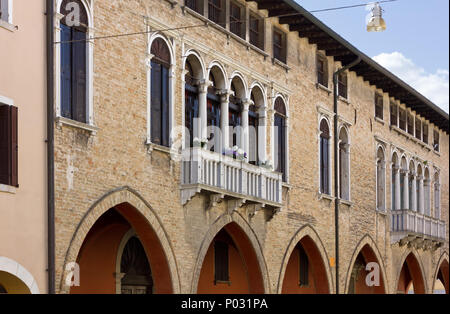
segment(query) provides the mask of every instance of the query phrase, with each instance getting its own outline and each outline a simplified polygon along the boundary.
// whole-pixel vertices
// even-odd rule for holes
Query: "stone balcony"
[[[184,150],[183,155],[181,189],[181,201],[184,206],[190,199],[199,193],[204,193],[210,196],[209,208],[222,200],[228,201],[228,207],[230,211],[235,210],[244,204],[254,204],[257,211],[262,208],[269,209],[276,212],[282,207],[282,174],[260,166],[256,166],[243,161],[239,160],[200,148],[193,148]]]
[[[406,245],[424,249],[434,249],[441,246],[446,240],[446,222],[411,210],[406,209],[404,210],[395,210],[391,212],[392,221],[391,222],[391,243],[395,243],[399,242],[400,245]]]

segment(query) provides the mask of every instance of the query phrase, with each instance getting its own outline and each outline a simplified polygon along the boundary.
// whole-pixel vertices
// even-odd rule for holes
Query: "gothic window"
[[[329,126],[325,118],[321,120],[320,127],[320,193],[331,195],[330,186],[330,161],[329,142],[331,137],[330,132]]]
[[[78,0],[64,0],[61,5],[61,13],[64,17],[62,18],[60,23],[61,31],[60,35],[61,39],[60,48],[60,68],[61,82],[60,86],[61,104],[61,115],[66,118],[78,121],[84,123],[88,123],[88,98],[87,75],[88,70],[87,53],[87,41],[88,22],[87,13],[83,4]],[[69,18],[72,6],[72,3],[77,4],[80,10],[80,21],[79,25],[75,25],[73,21]]]
[[[377,209],[380,210],[385,210],[385,184],[386,186],[385,179],[385,158],[383,149],[379,146],[377,153],[377,183],[376,181],[377,187]]]
[[[276,167],[276,171],[277,171],[283,174],[283,180],[286,181],[286,144],[287,146],[286,139],[286,108],[284,102],[281,97],[278,97],[275,102],[274,106],[275,112],[274,119],[275,133],[276,141],[277,145],[275,146],[277,159]]]
[[[340,198],[344,200],[350,200],[350,179],[349,175],[350,171],[349,145],[349,140],[347,130],[342,126],[339,136],[339,188]]]
[[[207,125],[212,131],[208,140],[214,143],[211,147],[211,151],[215,151],[220,153],[220,146],[221,148],[220,142],[221,140],[219,134],[215,134],[220,127],[221,113],[221,108],[220,99],[217,93],[217,82],[215,77],[212,71],[209,76],[209,81],[213,84],[208,88],[207,101]]]
[[[186,70],[185,81],[185,126],[189,133],[190,134],[186,134],[186,147],[193,147],[194,131],[194,125],[195,119],[199,119],[199,106],[198,87],[196,81],[194,72],[191,63],[188,61],[186,61],[185,70]]]

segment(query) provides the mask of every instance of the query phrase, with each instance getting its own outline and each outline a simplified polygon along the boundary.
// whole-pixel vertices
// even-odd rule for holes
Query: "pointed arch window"
[[[320,127],[320,191],[322,194],[326,194],[330,195],[331,190],[330,173],[330,153],[329,151],[330,137],[331,139],[329,126],[325,118],[321,120]]]
[[[380,210],[384,211],[385,209],[385,185],[386,187],[385,178],[385,158],[383,149],[379,146],[377,153],[377,191],[377,209]]]
[[[88,20],[87,13],[83,4],[78,0],[64,0],[61,5],[61,13],[64,17],[60,21],[60,84],[60,110],[61,116],[73,120],[84,123],[88,123],[88,79],[87,75],[89,66],[87,58],[88,54],[87,36],[88,30]],[[69,15],[73,9],[73,2],[79,7],[80,16],[79,25],[74,25],[74,21],[71,20]]]
[[[242,144],[240,139],[241,135],[239,127],[243,126],[242,125],[242,113],[241,115],[242,100],[237,97],[237,90],[233,81],[231,84],[231,91],[234,92],[234,96],[229,96],[229,125],[230,129],[229,136],[229,145],[232,147],[237,146],[242,148]]]
[[[169,145],[169,113],[170,109],[169,98],[169,74],[171,61],[169,48],[162,38],[158,38],[153,41],[151,48],[151,53],[153,56],[151,63],[151,139],[152,143],[168,147]]]
[[[275,101],[274,107],[275,111],[274,119],[275,133],[276,146],[275,147],[275,153],[277,158],[276,167],[276,171],[283,174],[283,181],[286,181],[286,150],[287,146],[286,137],[286,108],[283,99],[279,96]]]
[[[440,207],[440,179],[439,174],[437,171],[434,176],[434,214],[435,218],[439,219],[441,218]]]
[[[344,200],[350,200],[350,167],[349,144],[348,131],[342,126],[339,136],[339,188],[340,198]]]
[[[251,97],[252,105],[249,106],[249,162],[254,165],[259,165],[259,142],[260,138],[259,134],[259,119],[260,119],[258,110],[258,106],[256,104],[256,100],[254,94],[252,90]]]

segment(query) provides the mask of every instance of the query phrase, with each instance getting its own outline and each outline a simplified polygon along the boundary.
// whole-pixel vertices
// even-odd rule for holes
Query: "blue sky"
[[[379,33],[370,33],[366,31],[365,24],[366,16],[369,12],[363,7],[324,12],[313,14],[360,50],[377,61],[411,85],[442,108],[448,113],[449,108],[449,0],[399,0],[395,2],[381,4],[384,11],[383,16],[387,25],[387,30]],[[371,2],[366,0],[295,0],[308,11]]]

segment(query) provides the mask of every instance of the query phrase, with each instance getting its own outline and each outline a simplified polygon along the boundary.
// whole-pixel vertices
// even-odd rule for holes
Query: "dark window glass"
[[[276,171],[283,174],[283,181],[286,181],[286,121],[286,109],[283,101],[281,98],[277,98],[275,102],[275,110],[276,112],[274,118],[275,119],[274,123],[277,140],[276,152],[278,159]]]
[[[345,73],[340,73],[338,77],[338,92],[339,96],[343,97],[343,98],[347,99],[348,94],[347,79],[347,74]]]
[[[9,6],[8,0],[0,0],[0,20],[7,22],[9,21],[9,15],[8,4]]]
[[[417,117],[415,120],[415,135],[417,139],[421,140],[422,138],[422,123]]]
[[[18,187],[18,108],[13,106],[4,105],[0,104],[0,184],[3,184]]]
[[[251,105],[249,108],[249,144],[250,148],[249,155],[249,161],[251,164],[258,165],[259,163],[259,158],[258,154],[259,150],[259,139],[258,135],[259,121],[259,115],[257,106]],[[253,93],[252,95],[252,99],[254,102]]]
[[[185,0],[185,5],[189,8],[195,11],[200,14],[203,14],[203,0]]]
[[[243,28],[244,24],[242,21],[241,10],[242,10],[240,6],[232,2],[230,2],[230,31],[238,36],[243,38],[245,34]]]
[[[208,0],[208,18],[212,21],[224,27],[224,18],[223,14],[224,6],[223,0]]]
[[[195,80],[192,68],[189,62],[186,62],[186,69],[188,72],[185,77],[186,84],[185,87],[185,127],[189,130],[189,134],[186,134],[186,147],[193,147],[194,131],[194,120],[199,118],[199,110],[198,89],[195,83]]]
[[[273,48],[274,58],[284,63],[286,63],[286,44],[285,37],[286,35],[282,32],[274,29],[273,34]]]
[[[304,249],[301,245],[298,246],[299,256],[299,269],[300,273],[299,280],[299,285],[302,286],[308,286],[309,284],[309,260],[307,255]]]
[[[263,22],[261,18],[256,15],[250,14],[249,19],[249,27],[250,43],[257,47],[261,49],[263,49],[263,27],[262,29]]]
[[[407,132],[411,135],[414,135],[414,117],[410,114],[408,114],[407,117],[407,124],[408,128]]]
[[[220,100],[216,92],[217,92],[214,76],[211,73],[209,80],[213,82],[213,86],[208,88],[207,101],[207,123],[208,127],[215,127],[220,128],[221,111],[221,107]],[[208,140],[214,143],[211,148],[211,151],[215,151],[220,153],[220,146],[221,141],[220,136],[216,136],[213,131]]]
[[[322,120],[320,127],[320,185],[320,189],[321,193],[326,194],[330,194],[329,185],[329,144],[330,134],[328,125],[326,121]]]
[[[169,77],[170,57],[170,53],[166,44],[161,38],[157,38],[152,45],[151,52],[154,56],[151,63],[151,139],[152,143],[168,147],[169,145]]]
[[[384,106],[383,101],[383,96],[380,94],[376,93],[375,96],[375,116],[378,118],[383,120],[383,104]]]
[[[429,140],[428,139],[429,135],[428,137],[428,124],[424,123],[423,126],[423,142],[427,144],[428,144]]]
[[[402,108],[399,108],[399,128],[405,131],[406,131],[406,127],[407,115],[406,110]]]
[[[230,96],[229,105],[229,124],[230,128],[229,135],[229,145],[232,147],[237,146],[241,143],[238,140],[239,134],[238,132],[234,132],[236,127],[242,126],[241,107],[241,100],[234,96]],[[236,94],[236,89],[233,83],[231,85],[231,90]]]
[[[434,133],[433,138],[434,139],[433,144],[434,150],[439,152],[440,151],[439,136],[439,132],[435,130],[434,129],[433,135]]]
[[[390,106],[390,124],[393,126],[397,126],[398,121],[398,107],[395,103],[391,103]]]
[[[219,241],[215,241],[214,246],[214,273],[215,283],[220,282],[229,282],[229,267],[228,248],[228,244],[224,242]]]
[[[81,27],[70,27],[61,22],[61,25],[61,102],[61,116],[84,123],[87,122],[87,70],[86,38],[86,30]]]
[[[328,87],[327,64],[325,57],[318,55],[317,56],[317,75],[318,83],[322,85],[323,86]]]

